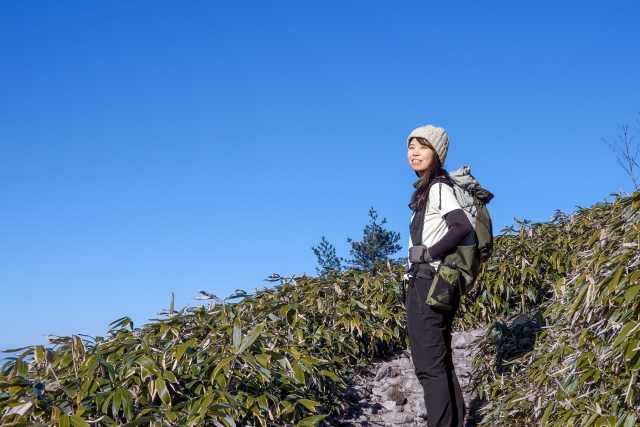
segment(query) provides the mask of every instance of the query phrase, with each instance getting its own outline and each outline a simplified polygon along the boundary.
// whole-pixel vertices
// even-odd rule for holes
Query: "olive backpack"
[[[441,183],[451,187],[458,202],[473,226],[473,231],[462,240],[457,246],[444,255],[443,265],[458,270],[460,278],[460,289],[462,295],[471,290],[474,284],[481,265],[485,261],[490,257],[493,246],[493,234],[491,218],[486,205],[493,199],[494,195],[489,191],[483,188],[471,174],[471,166],[467,165],[443,176],[435,178],[429,183],[430,187],[436,184]],[[412,241],[416,242],[421,241],[422,227],[423,221],[414,221],[421,227],[412,227]]]

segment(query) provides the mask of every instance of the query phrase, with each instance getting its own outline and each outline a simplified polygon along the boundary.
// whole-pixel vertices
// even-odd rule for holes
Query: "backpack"
[[[483,188],[471,174],[471,166],[466,165],[459,169],[434,179],[429,183],[430,187],[438,183],[442,183],[452,187],[455,197],[467,216],[474,230],[461,241],[457,247],[445,254],[443,264],[457,269],[461,274],[461,294],[468,292],[473,286],[481,265],[485,261],[490,257],[493,247],[493,233],[491,219],[486,205],[493,199],[494,195],[489,191]]]

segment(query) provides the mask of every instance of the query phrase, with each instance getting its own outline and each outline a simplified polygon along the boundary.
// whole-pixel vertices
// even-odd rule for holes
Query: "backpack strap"
[[[411,241],[413,246],[422,245],[422,236],[424,225],[424,219],[426,211],[426,203],[419,211],[415,211],[410,223],[410,231]]]
[[[432,186],[438,183],[443,184],[445,184],[451,187],[454,191],[455,193],[455,185],[451,178],[446,174],[439,177],[437,177],[431,180],[429,184],[429,188],[428,192],[430,192]],[[442,187],[440,186],[439,196],[438,209],[439,211],[441,208],[441,193]],[[428,204],[428,200],[427,202],[426,206]],[[425,211],[426,213],[426,208]]]
[[[410,224],[410,234],[412,243],[414,246],[422,244],[422,237],[424,225],[424,218],[428,207],[429,199],[421,209],[415,212]],[[442,175],[444,176],[437,177],[431,180],[428,185],[429,187],[427,193],[431,191],[432,186],[438,183],[442,183],[450,186],[455,190],[453,181],[451,179],[448,175]],[[441,209],[441,187],[440,189],[438,209]]]

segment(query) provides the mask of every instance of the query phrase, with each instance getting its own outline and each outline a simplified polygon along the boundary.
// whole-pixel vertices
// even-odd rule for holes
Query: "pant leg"
[[[453,414],[453,419],[452,426],[459,427],[463,427],[466,410],[466,406],[459,381],[456,374],[452,354],[452,343],[451,328],[455,314],[459,306],[459,297],[457,297],[452,310],[445,315],[450,317],[447,320],[448,327],[445,337],[447,345],[447,372],[450,373],[449,380],[451,399],[455,402]]]
[[[428,418],[427,423],[429,427],[462,427],[464,419],[464,402],[458,380],[453,366],[451,344],[451,326],[457,305],[453,311],[446,312],[429,307],[426,303],[426,297],[431,280],[417,278],[413,286],[409,287],[406,304],[408,329],[411,352],[416,374],[423,388]]]

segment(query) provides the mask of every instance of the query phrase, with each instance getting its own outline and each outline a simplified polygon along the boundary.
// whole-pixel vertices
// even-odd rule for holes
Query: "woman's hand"
[[[412,263],[423,263],[431,261],[433,259],[429,253],[429,251],[427,247],[423,245],[417,245],[409,248],[409,261]]]

